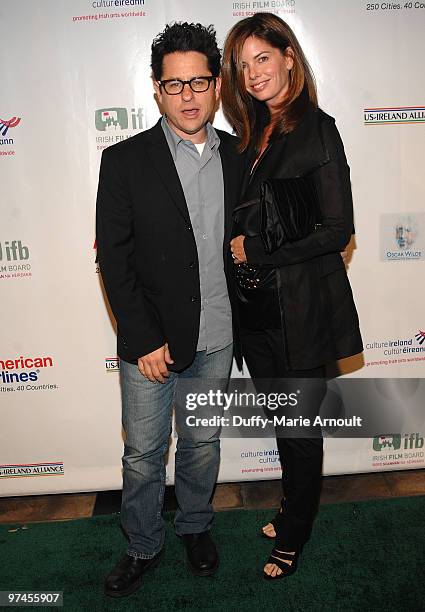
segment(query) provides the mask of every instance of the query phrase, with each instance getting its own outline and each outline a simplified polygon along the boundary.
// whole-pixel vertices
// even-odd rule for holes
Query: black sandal
[[[266,564],[275,564],[281,571],[281,573],[275,576],[271,576],[264,571],[262,576],[267,580],[273,580],[283,578],[291,575],[295,573],[297,569],[298,561],[302,548],[292,553],[286,551],[282,551],[275,547],[272,551],[268,559]],[[286,563],[285,559],[293,562],[290,564]]]
[[[272,520],[270,520],[268,524],[261,528],[261,536],[268,539],[275,539],[276,535],[275,536],[271,536],[267,535],[264,531],[264,527],[265,527],[269,524],[273,525],[276,534],[277,534],[278,526],[282,518],[282,513],[283,511],[281,507],[278,512]]]

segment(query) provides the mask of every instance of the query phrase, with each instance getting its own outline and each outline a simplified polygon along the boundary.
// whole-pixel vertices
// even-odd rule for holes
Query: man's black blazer
[[[189,365],[195,354],[198,340],[200,309],[200,282],[197,249],[183,190],[159,120],[155,127],[103,150],[97,199],[96,230],[97,247],[100,270],[111,307],[117,322],[119,357],[132,363],[168,342],[171,356],[175,363],[170,368],[178,372]],[[222,162],[224,182],[225,228],[223,256],[231,301],[234,301],[229,272],[232,266],[229,243],[231,237],[232,211],[239,199],[242,159],[236,149],[237,139],[224,131],[217,130],[220,140],[219,150]]]

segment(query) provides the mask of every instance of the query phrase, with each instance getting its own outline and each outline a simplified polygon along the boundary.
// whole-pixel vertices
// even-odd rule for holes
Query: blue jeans
[[[129,539],[128,555],[143,559],[149,559],[159,552],[163,546],[165,533],[162,512],[166,478],[165,461],[171,429],[173,402],[179,391],[178,381],[182,378],[222,379],[226,381],[229,377],[233,351],[233,345],[208,355],[203,351],[197,352],[191,365],[180,373],[171,372],[166,383],[152,383],[140,373],[137,366],[121,360],[120,375],[122,398],[122,422],[125,434],[124,454],[122,459],[123,467],[123,486],[121,516],[122,525]],[[175,528],[178,535],[203,532],[210,528],[213,516],[211,497],[218,473],[220,457],[220,442],[217,428],[196,428],[185,426],[185,419],[177,412],[182,410],[182,402],[176,402],[176,419],[179,435],[175,457],[175,490],[178,506],[175,518]]]

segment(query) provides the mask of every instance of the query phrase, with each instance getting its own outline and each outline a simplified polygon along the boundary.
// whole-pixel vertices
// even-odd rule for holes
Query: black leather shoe
[[[148,569],[152,568],[158,564],[161,553],[161,551],[151,559],[139,559],[126,554],[117,564],[105,579],[104,591],[107,596],[118,598],[128,596],[138,589],[142,580],[142,576]]]
[[[182,538],[186,548],[188,567],[193,574],[199,576],[209,576],[214,574],[218,567],[219,563],[218,553],[209,531],[206,531],[198,534],[184,534]]]

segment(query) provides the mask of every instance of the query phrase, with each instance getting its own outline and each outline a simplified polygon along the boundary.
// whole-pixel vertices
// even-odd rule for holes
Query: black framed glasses
[[[183,90],[185,85],[188,84],[192,91],[196,93],[200,93],[204,92],[208,90],[211,82],[216,82],[216,77],[212,76],[201,76],[197,77],[193,77],[192,79],[185,81],[178,79],[170,79],[166,80],[158,81],[159,85],[164,88],[165,92],[169,95],[176,95],[181,94]]]

